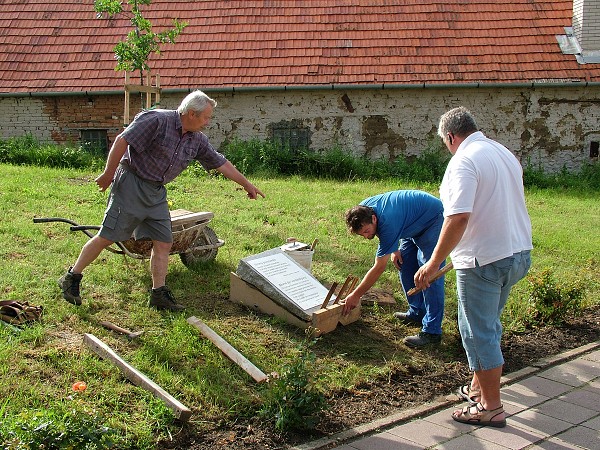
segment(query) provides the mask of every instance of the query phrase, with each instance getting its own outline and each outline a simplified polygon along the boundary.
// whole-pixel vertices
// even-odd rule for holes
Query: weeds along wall
[[[437,141],[437,126],[439,118],[448,109],[462,105],[472,110],[484,134],[503,143],[517,155],[523,164],[533,164],[551,173],[562,169],[577,170],[585,163],[596,159],[600,137],[600,86],[572,86],[543,86],[516,88],[498,87],[429,88],[397,89],[388,88],[257,90],[237,92],[206,89],[207,93],[218,101],[211,124],[205,132],[216,147],[231,139],[250,140],[287,139],[315,150],[340,147],[353,154],[375,159],[417,155]],[[0,97],[0,137],[7,138],[30,133],[42,141],[61,143],[78,143],[82,130],[106,130],[110,144],[122,129],[124,98],[122,94],[111,95],[80,95],[36,97]],[[169,93],[167,88],[162,94],[160,108],[175,109],[187,92]]]

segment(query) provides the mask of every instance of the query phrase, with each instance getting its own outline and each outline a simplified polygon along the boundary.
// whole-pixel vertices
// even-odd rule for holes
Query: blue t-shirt
[[[377,235],[379,239],[379,245],[377,251],[377,257],[381,257],[399,250],[399,240],[413,238],[418,236],[430,226],[443,211],[442,201],[432,195],[422,191],[414,190],[399,190],[380,194],[366,199],[360,204],[373,208],[377,217]]]

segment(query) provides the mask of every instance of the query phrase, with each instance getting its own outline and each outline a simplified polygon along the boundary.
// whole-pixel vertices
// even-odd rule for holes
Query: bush
[[[585,295],[585,289],[581,280],[557,282],[553,274],[549,269],[545,269],[541,273],[530,275],[527,278],[530,284],[529,307],[527,316],[525,320],[527,325],[541,326],[546,325],[560,325],[564,323],[567,318],[575,316],[581,312],[582,306],[582,301]]]
[[[439,145],[426,149],[422,155],[410,158],[399,157],[393,162],[384,159],[372,160],[365,157],[356,157],[348,150],[338,147],[318,152],[306,149],[295,150],[272,142],[255,140],[247,141],[234,140],[224,145],[222,151],[230,161],[246,174],[266,173],[284,175],[299,175],[345,181],[356,179],[367,180],[378,180],[393,177],[413,181],[432,182],[441,181],[447,163],[451,155]]]
[[[117,436],[115,431],[101,424],[102,420],[98,417],[76,412],[62,412],[50,410],[42,411],[25,411],[17,417],[0,419],[0,448],[8,450],[58,449],[87,450],[116,448],[115,440]]]
[[[60,168],[68,168],[83,169],[87,168],[96,169],[104,166],[105,158],[101,151],[86,150],[81,147],[73,147],[48,144],[40,144],[32,135],[26,135],[22,137],[0,140],[0,162],[15,165],[31,165]]]
[[[300,354],[297,360],[284,366],[280,375],[272,378],[269,382],[269,388],[266,392],[265,401],[260,411],[261,416],[274,423],[275,428],[280,431],[305,430],[312,430],[319,422],[321,413],[327,406],[325,397],[316,384],[316,378],[314,364],[316,357],[309,349],[311,343],[302,343],[299,349]]]

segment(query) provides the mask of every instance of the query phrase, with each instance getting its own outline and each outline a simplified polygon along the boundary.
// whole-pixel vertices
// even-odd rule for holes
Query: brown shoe
[[[168,310],[174,312],[178,312],[184,310],[185,308],[183,305],[177,304],[173,295],[170,290],[167,286],[163,286],[156,289],[152,289],[151,297],[149,302],[149,306],[159,310]]]

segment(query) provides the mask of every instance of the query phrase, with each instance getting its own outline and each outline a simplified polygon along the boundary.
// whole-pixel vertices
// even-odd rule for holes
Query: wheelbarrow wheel
[[[192,269],[198,266],[212,261],[216,258],[218,251],[218,247],[206,249],[195,250],[194,247],[196,247],[215,244],[219,242],[217,235],[210,227],[205,227],[203,231],[195,240],[191,246],[192,249],[186,252],[179,254],[181,260],[185,266]]]

